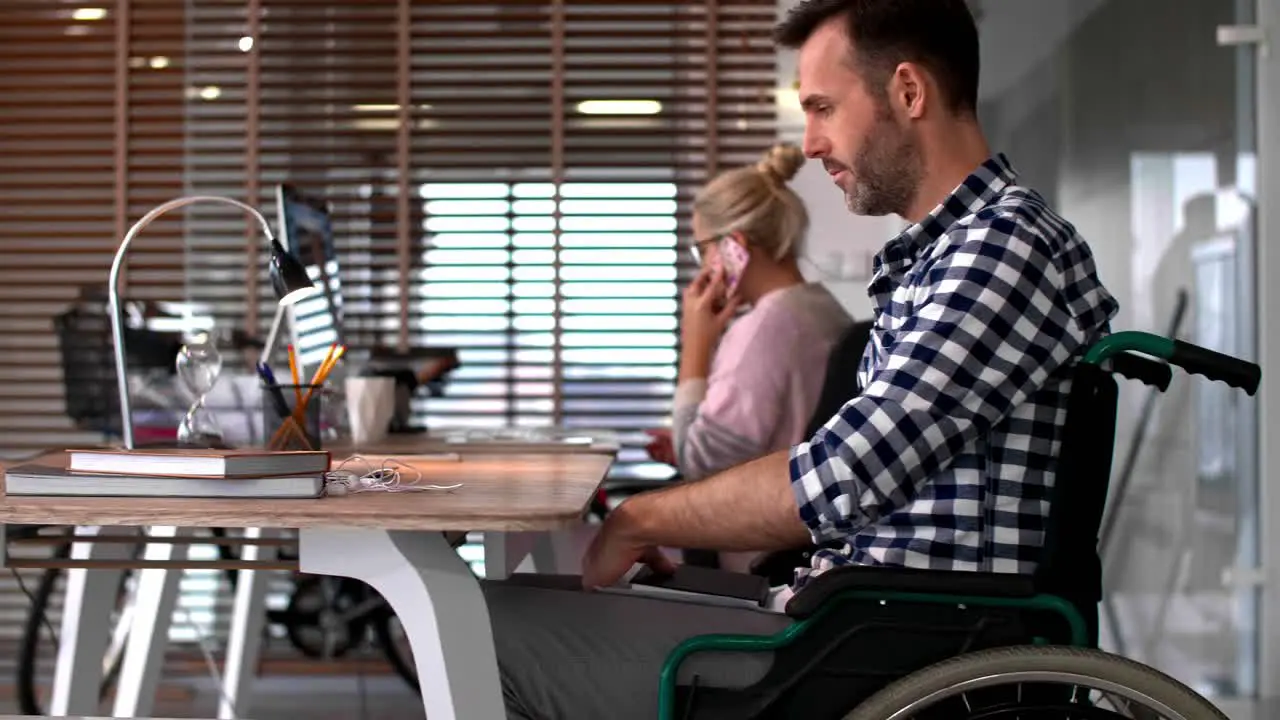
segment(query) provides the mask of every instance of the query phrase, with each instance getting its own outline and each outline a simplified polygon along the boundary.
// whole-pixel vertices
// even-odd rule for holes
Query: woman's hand
[[[646,446],[646,451],[652,460],[673,466],[678,465],[674,450],[671,430],[666,428],[646,430],[646,432],[652,439]]]
[[[711,354],[716,344],[736,312],[741,299],[736,295],[726,297],[723,271],[717,267],[703,269],[684,292],[681,328],[682,352],[680,370],[680,380],[704,378],[709,374]]]

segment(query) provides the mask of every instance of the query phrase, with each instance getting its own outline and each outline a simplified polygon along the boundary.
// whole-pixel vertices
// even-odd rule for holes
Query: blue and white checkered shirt
[[[790,479],[801,515],[816,543],[844,541],[840,549],[815,552],[811,568],[798,569],[795,587],[830,567],[851,563],[1028,574],[1034,570],[1042,542],[1069,392],[1068,368],[1087,347],[1106,333],[1119,306],[1098,279],[1090,250],[1071,225],[1052,211],[1036,192],[1014,184],[1015,174],[1002,154],[981,164],[933,213],[889,242],[877,257],[868,291],[875,307],[875,326],[859,369],[863,393],[849,402],[810,439],[791,448]]]

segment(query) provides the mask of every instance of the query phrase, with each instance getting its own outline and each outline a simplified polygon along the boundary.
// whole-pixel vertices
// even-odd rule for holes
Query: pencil
[[[339,344],[335,342],[330,345],[325,357],[317,368],[316,372],[313,376],[312,380],[310,384],[313,385],[318,384],[317,380],[324,369],[331,361],[334,353]]]
[[[300,377],[296,354],[293,345],[289,344],[287,348],[290,368],[294,387],[295,399],[295,408],[302,400],[302,393],[300,385]]]
[[[335,343],[336,352],[332,352],[317,370],[311,384],[293,416],[301,425],[304,421],[306,409],[316,388],[323,384],[334,367],[345,352],[346,347]]]

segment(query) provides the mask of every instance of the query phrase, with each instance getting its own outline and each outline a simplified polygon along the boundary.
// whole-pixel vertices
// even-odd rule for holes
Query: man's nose
[[[806,126],[803,138],[802,149],[806,157],[811,159],[824,157],[830,153],[830,145],[825,136],[821,133],[810,123],[806,123]]]

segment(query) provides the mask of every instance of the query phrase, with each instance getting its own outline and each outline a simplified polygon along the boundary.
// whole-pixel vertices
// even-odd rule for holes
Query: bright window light
[[[622,380],[618,398],[564,404],[566,422],[591,420],[608,423],[624,416],[632,423],[638,412],[662,415],[674,379],[678,345],[677,224],[678,207],[674,182],[604,182],[428,183],[418,186],[427,248],[420,254],[424,267],[414,273],[417,323],[433,344],[458,345],[476,375],[466,380],[495,380],[499,383],[462,402],[498,402],[514,423],[551,421],[550,364],[560,355],[565,397],[597,390],[582,383],[598,378]],[[463,389],[451,399],[431,398],[426,415],[440,414],[455,424],[465,410],[458,402]],[[651,407],[637,397],[636,381],[667,383],[657,391],[662,400]],[[537,389],[519,379],[540,379]],[[492,397],[505,388],[507,397],[496,401]]]
[[[513,202],[513,211],[519,215],[552,215],[555,211],[555,201],[551,199],[524,199]]]
[[[427,183],[422,186],[422,195],[427,198],[435,199],[452,198],[506,198],[509,192],[508,186],[503,183]]]
[[[674,183],[656,182],[658,183],[567,183],[561,189],[561,198],[615,198],[624,199],[647,198],[676,198],[676,187]]]
[[[454,200],[431,200],[426,203],[426,212],[431,215],[448,216],[505,215],[509,209],[509,204],[506,200],[464,199]]]
[[[238,47],[241,52],[247,52],[251,51],[254,45],[254,38],[250,36],[242,36],[238,42]]]
[[[107,11],[105,8],[91,7],[79,8],[73,11],[72,15],[72,19],[78,21],[95,21],[104,19],[107,15]]]
[[[602,199],[586,200],[565,199],[561,203],[561,213],[568,215],[631,215],[636,214],[673,216],[677,211],[677,204],[675,200],[629,200],[621,203],[614,199]]]
[[[169,67],[170,61],[168,57],[164,56],[152,56],[148,62],[149,66],[153,69],[163,69]]]

